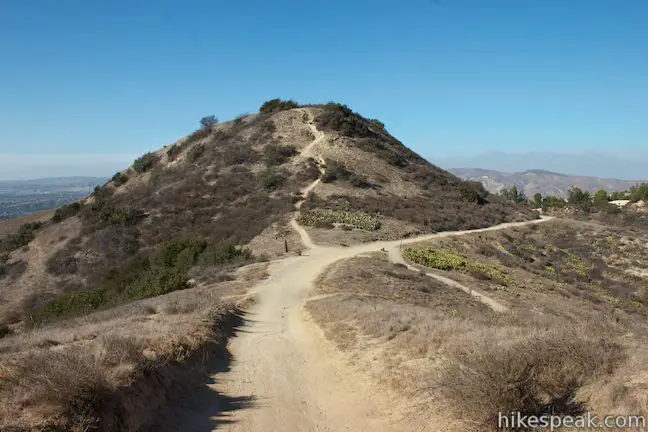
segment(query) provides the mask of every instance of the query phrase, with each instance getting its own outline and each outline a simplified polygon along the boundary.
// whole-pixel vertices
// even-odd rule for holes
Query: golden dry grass
[[[225,282],[199,283],[193,288],[145,300],[0,339],[0,430],[71,430],[76,431],[105,430],[138,430],[153,420],[153,415],[178,392],[178,384],[200,373],[176,366],[198,361],[205,355],[218,355],[224,348],[226,340],[240,320],[236,303],[245,299],[248,290],[267,275],[265,262],[236,269]]]
[[[375,254],[370,257],[359,257],[336,263],[318,281],[315,297],[306,304],[309,312],[352,363],[367,371],[378,381],[410,399],[414,408],[445,419],[448,431],[479,431],[496,430],[495,420],[499,410],[506,411],[574,413],[590,410],[600,414],[614,413],[647,415],[648,368],[641,362],[646,360],[646,325],[612,317],[608,308],[597,308],[579,296],[564,296],[559,289],[542,291],[538,280],[528,284],[531,273],[523,269],[509,269],[525,283],[513,290],[496,289],[491,281],[478,280],[458,272],[453,276],[466,285],[477,287],[511,306],[511,314],[497,314],[468,295],[401,267],[389,263],[383,254]],[[443,240],[445,248],[471,242],[471,238]],[[473,258],[488,261],[488,257],[475,254]]]
[[[515,283],[504,288],[493,281],[477,281],[459,272],[453,271],[443,273],[463,282],[470,281],[499,299],[509,302],[514,308],[517,303],[524,307],[532,302],[548,313],[561,307],[557,299],[562,298],[586,304],[585,310],[593,309],[610,315],[615,319],[627,322],[646,316],[648,301],[646,278],[642,276],[648,265],[648,235],[645,231],[593,223],[565,220],[556,220],[546,224],[529,226],[500,232],[472,234],[417,244],[411,247],[431,248],[464,256],[469,260],[503,269]]]
[[[12,253],[8,263],[17,262],[26,262],[26,269],[18,278],[3,278],[0,282],[3,288],[0,292],[0,324],[10,324],[20,320],[23,311],[30,309],[35,304],[61,291],[52,282],[52,277],[46,271],[46,262],[51,255],[61,249],[69,239],[77,235],[81,229],[81,221],[75,216],[58,224],[46,226],[37,232],[35,239],[26,246]],[[68,279],[71,284],[80,282],[82,278],[75,276]],[[51,215],[46,213],[43,218]]]
[[[49,219],[54,214],[54,210],[49,210],[22,216],[15,218],[4,220],[0,220],[0,237],[7,236],[5,235],[16,233],[22,224],[30,223],[40,221],[45,221]]]

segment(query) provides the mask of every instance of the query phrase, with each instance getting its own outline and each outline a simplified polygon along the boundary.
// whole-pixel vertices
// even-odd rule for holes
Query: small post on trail
[[[287,239],[284,239],[285,252],[288,253],[288,246]]]

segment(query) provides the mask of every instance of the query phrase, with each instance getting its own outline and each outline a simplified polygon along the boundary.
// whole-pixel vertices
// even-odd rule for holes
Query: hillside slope
[[[299,240],[286,228],[295,203],[301,197],[300,190],[322,176],[302,209],[300,223],[339,239],[397,238],[417,232],[476,228],[504,222],[536,218],[533,212],[492,196],[474,183],[466,182],[432,165],[387,133],[380,122],[366,120],[341,105],[295,107],[267,104],[262,113],[203,128],[167,147],[142,157],[95,192],[81,205],[70,205],[58,210],[52,219],[23,226],[17,232],[0,240],[0,276],[3,287],[0,297],[0,324],[14,324],[28,316],[30,325],[56,320],[187,287],[190,279],[215,277],[208,269],[248,261],[252,255],[270,257],[282,255],[286,244],[291,250],[300,247]],[[249,245],[250,251],[232,247]]]

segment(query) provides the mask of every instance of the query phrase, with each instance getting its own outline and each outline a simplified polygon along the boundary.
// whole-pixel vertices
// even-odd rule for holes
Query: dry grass
[[[372,257],[360,257],[336,263],[318,280],[316,297],[306,305],[311,315],[324,329],[325,334],[343,350],[354,364],[412,401],[412,405],[444,419],[448,431],[495,431],[498,411],[506,411],[571,413],[590,410],[600,413],[646,413],[646,400],[642,395],[648,383],[648,374],[630,369],[638,366],[642,351],[628,342],[626,323],[617,321],[595,308],[584,308],[581,299],[561,297],[557,292],[545,292],[536,299],[537,294],[523,295],[505,291],[493,291],[513,305],[511,314],[498,314],[464,293],[401,267],[389,263],[384,255],[376,254]],[[472,283],[490,284],[487,280],[477,281],[469,275],[463,275],[462,283],[470,287]],[[608,396],[596,396],[601,388]]]
[[[646,266],[648,236],[641,230],[564,220],[557,220],[549,223],[504,231],[461,236],[430,242],[416,246],[433,248],[461,255],[480,263],[505,268],[517,286],[505,290],[499,289],[491,284],[486,289],[490,291],[496,290],[493,296],[524,305],[531,300],[531,296],[556,298],[560,297],[583,302],[593,309],[608,313],[622,320],[632,320],[632,316],[646,316],[647,297],[646,280],[641,275]],[[455,272],[449,272],[453,277],[464,282],[471,279],[462,278]]]
[[[51,218],[54,213],[53,209],[47,211],[39,212],[10,219],[6,220],[0,220],[0,238],[1,238],[9,234],[17,233],[21,225],[25,224],[39,221],[43,222]]]
[[[101,352],[94,353],[88,347],[74,346],[63,349],[41,349],[16,354],[4,359],[2,385],[0,389],[8,403],[0,408],[6,423],[0,427],[17,427],[16,420],[20,423],[21,410],[37,407],[38,415],[46,419],[44,423],[53,426],[58,425],[68,427],[72,430],[98,430],[101,421],[99,414],[103,406],[107,404],[112,393],[121,385],[126,385],[143,360],[142,349],[134,339],[113,335],[104,338],[93,347]]]
[[[52,293],[56,291],[56,281],[46,271],[48,258],[66,246],[68,238],[76,236],[81,229],[81,221],[75,217],[63,221],[59,224],[46,226],[40,230],[33,241],[26,247],[12,253],[9,263],[23,262],[27,263],[23,273],[18,277],[13,279],[7,278],[0,280],[3,288],[0,292],[0,324],[11,324],[20,320],[24,312],[43,301],[52,298]],[[78,282],[74,279],[69,279],[70,285]]]
[[[623,351],[618,343],[610,342],[609,335],[593,332],[591,328],[583,326],[554,327],[547,330],[527,329],[511,334],[504,329],[491,329],[478,339],[463,338],[456,342],[432,376],[433,390],[442,397],[444,406],[456,416],[466,421],[466,430],[482,431],[496,429],[498,414],[519,412],[525,415],[542,415],[550,412],[559,415],[580,415],[586,411],[586,404],[577,398],[577,394],[584,386],[608,377],[623,359]]]
[[[153,419],[154,414],[173,398],[180,389],[179,383],[187,383],[200,372],[185,365],[202,361],[205,354],[218,355],[239,319],[234,303],[242,299],[250,288],[267,275],[265,263],[232,270],[228,282],[199,283],[194,288],[136,302],[76,319],[9,336],[0,341],[0,430],[71,430],[75,431],[110,430],[139,430]]]

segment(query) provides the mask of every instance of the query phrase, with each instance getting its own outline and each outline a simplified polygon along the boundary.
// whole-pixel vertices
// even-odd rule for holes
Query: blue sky
[[[587,151],[627,155],[636,150],[648,155],[648,3],[644,0],[407,0],[399,1],[331,0],[324,2],[250,0],[246,2],[145,0],[91,2],[80,0],[3,0],[0,5],[0,167],[6,177],[29,152],[45,166],[65,153],[97,164],[94,169],[112,170],[124,160],[167,144],[194,130],[200,117],[212,113],[224,120],[258,108],[263,101],[274,97],[293,98],[300,102],[342,101],[365,116],[382,119],[390,132],[415,150],[432,159],[493,151],[516,152],[549,151],[577,153]],[[101,165],[110,158],[112,165]]]

